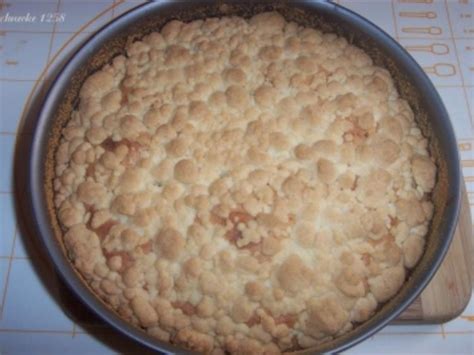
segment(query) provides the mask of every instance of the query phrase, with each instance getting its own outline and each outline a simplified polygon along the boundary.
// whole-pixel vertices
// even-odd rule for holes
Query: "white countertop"
[[[19,231],[13,207],[12,168],[14,145],[17,135],[17,126],[26,102],[48,62],[56,63],[102,25],[140,2],[98,1],[18,1],[8,0],[0,3],[0,248],[0,354],[94,354],[137,353],[142,351],[134,343],[108,328],[82,326],[76,318],[65,314],[58,297],[56,276],[46,261],[38,259]],[[340,0],[341,4],[354,10],[376,23],[406,47],[411,47],[411,53],[428,72],[444,101],[451,116],[458,139],[472,212],[474,201],[474,134],[473,129],[474,93],[474,6],[471,0],[372,0],[358,1]],[[407,353],[474,354],[474,297],[461,317],[442,325],[390,326],[348,352],[354,354]],[[41,270],[41,280],[37,270]]]

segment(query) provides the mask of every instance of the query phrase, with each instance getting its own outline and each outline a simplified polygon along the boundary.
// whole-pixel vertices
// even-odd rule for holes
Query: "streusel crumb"
[[[237,17],[212,18],[186,23],[174,20],[161,29],[128,46],[126,55],[120,56],[87,79],[80,92],[80,104],[65,128],[56,156],[55,202],[70,259],[95,291],[124,318],[161,340],[205,353],[272,354],[316,345],[344,334],[371,317],[379,305],[395,295],[423,253],[426,233],[434,209],[429,197],[436,183],[436,168],[408,103],[399,97],[389,72],[372,64],[370,56],[340,37],[297,25],[274,13],[262,13],[248,20]]]

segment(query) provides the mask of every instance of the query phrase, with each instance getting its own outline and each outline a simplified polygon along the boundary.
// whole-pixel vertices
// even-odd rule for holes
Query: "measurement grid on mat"
[[[12,1],[0,1],[0,16],[36,16],[35,21],[19,23],[0,21],[0,161],[3,165],[0,174],[0,352],[13,353],[34,348],[40,353],[53,353],[73,349],[79,353],[113,353],[119,351],[133,351],[135,345],[122,338],[113,340],[113,331],[104,327],[96,329],[82,325],[68,318],[54,299],[57,295],[51,294],[39,279],[28,255],[24,243],[17,227],[13,207],[12,184],[12,165],[15,139],[22,136],[16,131],[23,111],[35,91],[62,59],[100,27],[125,11],[140,4],[140,1],[104,0],[79,2],[70,0]],[[335,0],[340,4],[360,13],[381,27],[409,51],[420,64],[436,86],[452,118],[458,140],[471,211],[474,211],[474,7],[473,0]],[[351,353],[363,353],[387,351],[410,352],[473,353],[474,299],[460,317],[443,325],[403,326],[389,326],[368,341],[352,349]],[[42,267],[50,271],[46,261]],[[55,284],[55,276],[51,274],[51,282]]]

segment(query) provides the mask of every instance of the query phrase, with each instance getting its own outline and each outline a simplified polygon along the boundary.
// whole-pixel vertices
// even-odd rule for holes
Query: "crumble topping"
[[[369,56],[343,38],[287,22],[277,13],[262,13],[248,20],[237,17],[212,18],[185,23],[173,20],[161,29],[128,46],[126,56],[120,56],[87,79],[80,92],[80,103],[65,128],[56,156],[55,203],[69,257],[96,293],[124,318],[161,340],[206,353],[275,353],[310,347],[345,333],[372,316],[378,305],[390,299],[404,283],[407,270],[414,267],[422,254],[428,226],[434,210],[429,196],[435,184],[436,169],[408,103],[399,97],[389,72],[373,64]]]

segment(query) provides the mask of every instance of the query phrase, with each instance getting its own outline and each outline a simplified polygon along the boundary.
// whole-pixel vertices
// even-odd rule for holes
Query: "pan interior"
[[[123,22],[107,32],[105,40],[88,51],[83,51],[72,77],[59,79],[69,82],[51,116],[52,126],[46,139],[48,140],[45,160],[44,191],[46,198],[46,205],[58,248],[65,252],[62,242],[62,232],[57,219],[53,201],[54,155],[60,139],[62,127],[66,124],[77,104],[78,93],[85,79],[120,54],[124,54],[126,45],[150,33],[158,30],[171,19],[176,19],[186,22],[207,17],[237,15],[248,18],[262,11],[276,10],[288,20],[306,26],[337,34],[346,38],[349,42],[365,50],[376,64],[387,69],[393,77],[401,97],[408,101],[415,114],[417,122],[430,143],[430,152],[435,159],[438,169],[437,183],[433,195],[435,212],[427,238],[426,250],[422,258],[396,296],[388,302],[369,320],[348,333],[329,342],[308,350],[320,352],[343,348],[364,338],[400,312],[434,273],[433,265],[438,265],[449,244],[451,236],[449,232],[455,222],[458,199],[456,176],[457,155],[451,152],[456,148],[455,143],[443,137],[446,123],[441,122],[447,118],[430,101],[440,102],[439,97],[432,97],[407,71],[407,67],[414,65],[400,55],[393,55],[394,43],[388,43],[383,35],[377,34],[377,30],[364,28],[357,25],[357,21],[364,21],[359,18],[351,22],[347,20],[350,13],[341,16],[341,9],[334,5],[308,2],[253,2],[229,1],[225,3],[205,1],[193,1],[192,6],[187,2],[169,2],[150,4],[141,9],[139,17],[122,18]],[[451,214],[452,218],[445,218]]]

